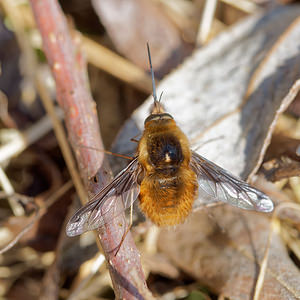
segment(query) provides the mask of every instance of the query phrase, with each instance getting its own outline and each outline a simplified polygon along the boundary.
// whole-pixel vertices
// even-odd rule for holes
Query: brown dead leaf
[[[272,138],[271,143],[268,148],[264,158],[264,162],[262,166],[261,170],[266,178],[270,181],[278,181],[284,178],[287,178],[295,176],[300,176],[300,157],[297,153],[297,150],[300,144],[300,140],[298,139],[283,135],[275,132]]]
[[[270,228],[269,220],[263,215],[256,213],[242,212],[230,207],[213,209],[213,214],[215,221],[210,220],[206,211],[194,213],[183,226],[179,226],[174,230],[165,230],[161,232],[158,243],[160,250],[166,255],[178,266],[186,272],[196,278],[215,292],[231,299],[252,299],[260,264],[262,260],[267,242]],[[278,235],[273,235],[270,248],[268,266],[260,299],[300,299],[300,273],[289,257],[286,249]]]
[[[265,110],[265,114],[258,113],[255,120],[251,117],[252,121],[247,122],[252,125],[252,138],[247,140],[254,144],[258,142],[260,147],[256,147],[251,155],[247,159],[257,162],[255,167],[250,176],[256,172],[262,161],[266,150],[270,143],[272,134],[274,130],[279,114],[286,110],[287,108],[296,97],[300,89],[300,55],[299,51],[300,43],[300,18],[297,18],[280,37],[261,63],[251,79],[247,93],[248,96],[246,106],[251,106],[254,99],[258,99],[264,104]],[[257,123],[261,124],[264,119],[268,127],[258,128]],[[261,135],[265,136],[264,141],[258,141]]]
[[[143,255],[143,265],[145,269],[145,267],[153,273],[157,274],[161,274],[161,275],[166,277],[176,279],[179,275],[179,271],[169,260],[166,256],[161,254],[162,253],[156,253],[152,255],[148,255],[147,253]]]
[[[285,156],[290,158],[294,160],[300,160],[300,156],[298,155],[297,154],[297,149],[300,144],[300,139],[292,138],[288,136],[285,136],[281,134],[276,134],[276,133],[272,136],[272,140],[267,152],[266,153],[264,159],[267,161],[274,158],[280,158],[281,156]]]
[[[279,159],[273,159],[264,163],[262,167],[262,171],[267,180],[275,182],[285,178],[288,178],[296,176],[300,176],[300,162],[292,159],[288,157],[283,157]]]
[[[125,56],[144,69],[148,71],[149,67],[146,49],[146,43],[149,42],[153,59],[153,65],[156,71],[156,75],[160,77],[173,67],[177,65],[190,52],[191,48],[184,43],[180,37],[180,33],[172,22],[170,22],[159,7],[154,1],[142,0],[128,0],[124,1],[116,0],[93,0],[92,2],[96,13],[98,14],[102,23],[105,27],[116,48]]]

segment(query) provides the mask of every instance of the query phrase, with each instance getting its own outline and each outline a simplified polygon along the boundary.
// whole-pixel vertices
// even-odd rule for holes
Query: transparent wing
[[[141,167],[136,157],[130,164],[117,175],[111,183],[106,186],[89,201],[86,205],[82,207],[72,216],[67,225],[66,232],[68,236],[75,236],[83,233],[87,231],[96,229],[107,223],[132,205],[139,195],[140,187],[137,182],[137,178],[141,170]]]
[[[221,201],[243,209],[254,210],[262,212],[269,212],[273,210],[274,206],[272,201],[268,196],[241,180],[232,175],[228,172],[205,158],[192,151],[191,166],[196,173],[198,178],[199,192],[198,198],[195,202],[195,207],[205,204]]]

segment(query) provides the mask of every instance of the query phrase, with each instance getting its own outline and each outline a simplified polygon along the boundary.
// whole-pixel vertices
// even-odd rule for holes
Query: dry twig
[[[42,36],[44,50],[56,82],[57,95],[57,99],[65,114],[65,119],[70,141],[75,152],[81,176],[90,194],[95,193],[99,188],[110,180],[110,171],[106,162],[104,156],[88,148],[93,147],[103,149],[101,138],[98,130],[96,110],[89,91],[86,87],[88,86],[86,75],[85,62],[80,52],[76,49],[70,36],[66,21],[56,1],[52,0],[47,0],[41,1],[35,0],[31,0],[31,2],[36,22]],[[117,298],[124,298],[128,299],[139,298],[149,298],[149,292],[147,292],[143,273],[141,267],[138,253],[131,236],[127,235],[117,257],[112,250],[116,247],[116,243],[121,240],[123,232],[123,228],[118,225],[123,223],[123,215],[106,224],[105,229],[99,233],[102,247],[108,261],[115,292]],[[88,181],[97,174],[98,183]],[[86,146],[78,148],[78,144]]]
[[[201,21],[197,38],[197,44],[200,45],[205,44],[207,41],[211,28],[212,23],[215,13],[217,2],[217,0],[206,0],[205,5]]]
[[[32,218],[29,222],[13,239],[13,240],[0,250],[0,254],[2,254],[7,251],[11,249],[33,226],[47,211],[48,208],[53,204],[65,193],[69,190],[72,186],[73,185],[71,181],[69,181],[66,183],[58,190],[48,198],[43,206],[36,206],[36,210]],[[15,194],[10,196],[14,198],[15,199],[24,199],[28,202],[29,197],[22,195]]]

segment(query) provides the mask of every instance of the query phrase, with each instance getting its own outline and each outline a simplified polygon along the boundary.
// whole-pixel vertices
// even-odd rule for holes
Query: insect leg
[[[130,230],[132,226],[133,220],[133,203],[132,201],[130,208],[130,222],[128,228],[127,228],[125,233],[123,235],[120,243],[118,247],[117,248],[115,255],[115,257],[118,253],[126,237],[126,236]]]
[[[131,138],[130,141],[133,142],[139,143],[139,140],[135,139],[136,138]]]
[[[139,139],[135,139],[141,136],[141,133],[138,133],[138,134],[131,138],[130,141],[133,142],[139,143]]]
[[[122,154],[115,153],[104,149],[99,149],[94,147],[82,145],[79,144],[77,145],[76,146],[88,149],[93,150],[100,152],[103,152],[110,155],[123,158],[125,159],[132,160],[134,157],[127,156]]]

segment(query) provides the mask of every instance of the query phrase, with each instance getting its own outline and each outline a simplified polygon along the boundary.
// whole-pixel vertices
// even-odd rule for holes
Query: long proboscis
[[[149,61],[150,69],[152,80],[153,97],[155,102],[160,102],[157,100],[156,89],[154,73],[152,65],[151,55],[150,50],[149,43],[147,43],[147,48]]]
[[[152,64],[151,55],[150,50],[149,43],[147,43],[147,48],[149,61],[150,69],[152,80],[152,85],[154,102],[154,106],[152,110],[152,114],[163,113],[164,111],[164,110],[160,102],[162,94],[161,95],[159,99],[160,100],[158,100],[156,92],[156,88],[154,72]]]

